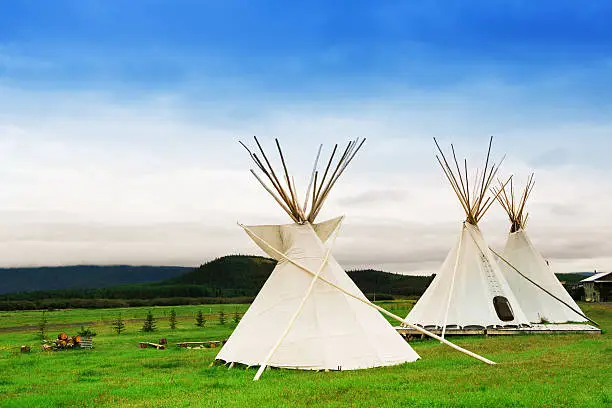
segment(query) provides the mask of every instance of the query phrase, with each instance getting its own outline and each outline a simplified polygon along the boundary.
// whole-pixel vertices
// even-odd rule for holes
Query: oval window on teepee
[[[499,319],[505,322],[514,320],[514,316],[511,305],[506,297],[502,296],[495,296],[493,299],[494,308]]]

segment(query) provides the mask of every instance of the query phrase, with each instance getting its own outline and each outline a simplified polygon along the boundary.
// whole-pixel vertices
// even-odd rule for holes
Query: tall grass
[[[259,382],[251,381],[256,370],[228,369],[224,366],[209,367],[218,350],[214,349],[191,350],[176,348],[175,343],[181,341],[220,340],[228,337],[235,326],[231,321],[222,326],[218,324],[218,314],[222,309],[226,315],[245,312],[247,305],[204,305],[200,306],[53,311],[47,313],[51,337],[63,331],[73,335],[83,323],[95,329],[94,349],[48,353],[40,351],[35,326],[42,312],[0,312],[0,407],[74,407],[99,406],[162,407],[225,406],[248,407],[327,406],[331,407],[482,406],[587,406],[600,407],[612,404],[612,342],[609,335],[535,335],[492,337],[456,338],[451,340],[499,363],[495,366],[487,366],[433,341],[418,341],[411,343],[422,359],[414,363],[394,367],[346,372],[309,372],[286,370],[268,370]],[[589,305],[583,304],[584,311],[601,323],[607,332],[612,326],[612,304]],[[159,331],[152,333],[138,333],[148,309],[153,309]],[[157,341],[163,336],[170,342],[168,350],[138,349],[138,341]],[[126,322],[126,334],[115,335],[110,324],[120,311]],[[406,313],[412,301],[380,303],[399,315]],[[178,328],[171,331],[167,322],[171,308],[177,312]],[[200,309],[206,316],[205,328],[195,327],[195,316]],[[32,353],[19,353],[19,345],[32,345]]]

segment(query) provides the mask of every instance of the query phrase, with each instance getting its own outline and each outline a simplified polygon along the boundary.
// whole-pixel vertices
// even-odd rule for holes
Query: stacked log
[[[43,351],[53,351],[71,349],[80,346],[81,340],[81,335],[69,336],[65,333],[60,333],[57,337],[57,339],[48,341],[48,340],[43,341],[42,347]]]
[[[159,350],[165,350],[166,348],[166,346],[165,345],[148,342],[139,342],[139,347],[142,348],[146,348],[151,347],[155,348]]]
[[[191,349],[214,348],[220,347],[224,345],[227,341],[227,339],[220,341],[214,341],[192,342],[185,342],[177,343],[178,346],[184,348]]]

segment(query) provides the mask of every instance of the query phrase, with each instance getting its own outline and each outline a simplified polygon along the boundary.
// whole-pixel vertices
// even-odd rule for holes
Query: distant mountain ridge
[[[82,266],[0,269],[0,299],[36,301],[42,299],[114,299],[127,300],[132,299],[211,298],[250,298],[255,297],[276,265],[276,260],[259,256],[231,255],[215,259],[202,265],[198,268],[142,266]],[[397,274],[369,269],[348,271],[349,275],[361,290],[368,295],[409,296],[420,296],[432,280],[432,276],[421,276]],[[559,274],[558,279],[573,285],[584,277],[578,274]]]
[[[193,267],[167,266],[140,266],[120,265],[108,266],[86,265],[76,265],[74,266],[42,267],[0,268],[0,294],[30,291],[36,291],[75,288],[95,288],[118,285],[142,283],[163,280],[181,275],[193,270]]]
[[[156,305],[240,302],[250,302],[257,294],[277,264],[273,259],[257,256],[230,255],[215,259],[202,265],[196,269],[188,269],[185,273],[162,280],[151,282],[90,288],[76,288],[73,281],[70,288],[50,290],[0,294],[0,310],[78,307],[125,307],[135,305]],[[381,299],[397,296],[421,295],[431,281],[431,277],[423,276],[409,276],[373,270],[358,270],[347,272],[365,294],[372,298]],[[87,268],[88,273],[99,272],[113,267]],[[71,268],[63,268],[68,276]],[[125,272],[125,266],[118,269]],[[178,271],[173,268],[173,273]]]

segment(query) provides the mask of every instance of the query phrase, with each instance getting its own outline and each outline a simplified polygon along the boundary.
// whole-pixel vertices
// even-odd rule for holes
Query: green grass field
[[[294,406],[364,407],[411,406],[591,406],[595,407],[612,406],[612,342],[609,335],[530,335],[483,338],[450,338],[457,344],[494,360],[498,365],[488,366],[431,340],[421,340],[411,343],[422,359],[417,362],[396,367],[346,372],[306,372],[287,370],[267,370],[259,382],[251,381],[256,369],[228,369],[222,366],[209,367],[219,349],[180,350],[174,343],[181,341],[221,340],[228,337],[234,327],[232,320],[235,311],[243,313],[248,305],[205,305],[193,306],[90,310],[47,311],[50,338],[63,331],[75,335],[81,324],[92,327],[98,334],[94,340],[95,349],[42,352],[35,331],[42,312],[0,312],[0,407],[73,407],[96,406],[160,407],[237,406],[241,407]],[[580,304],[586,314],[601,323],[605,332],[612,330],[612,304]],[[137,332],[148,309],[154,310],[159,331],[151,334]],[[120,312],[128,321],[126,333],[118,336],[111,331],[110,322]],[[168,338],[168,350],[138,349],[138,341],[157,341],[162,337]],[[411,304],[408,300],[379,303],[396,314],[405,315]],[[167,319],[170,309],[175,309],[179,318],[178,330],[169,330]],[[207,320],[204,328],[195,328],[194,317],[199,309],[205,313]],[[226,325],[218,325],[218,314],[222,309],[229,319]],[[32,345],[32,353],[19,353],[20,345]]]

